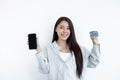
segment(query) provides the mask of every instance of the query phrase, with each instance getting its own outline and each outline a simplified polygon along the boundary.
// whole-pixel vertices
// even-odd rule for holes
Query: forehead
[[[61,25],[68,25],[68,22],[66,21],[62,21],[58,24]]]

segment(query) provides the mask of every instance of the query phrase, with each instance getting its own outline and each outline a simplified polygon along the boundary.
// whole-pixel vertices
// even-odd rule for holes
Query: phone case
[[[34,33],[30,33],[32,34],[28,34],[28,41],[29,49],[37,49],[37,45],[36,34]]]

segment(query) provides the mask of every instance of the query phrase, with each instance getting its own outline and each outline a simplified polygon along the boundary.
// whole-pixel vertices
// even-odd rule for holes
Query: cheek
[[[61,33],[63,32],[59,31],[58,30],[57,35],[61,35]]]
[[[68,33],[70,34],[71,33],[69,29]]]
[[[60,35],[60,30],[56,29],[55,32],[58,34],[56,35]]]
[[[55,32],[60,33],[62,32],[62,30],[58,28],[56,28]]]
[[[56,33],[57,31],[57,33],[61,30],[57,27],[55,30]]]

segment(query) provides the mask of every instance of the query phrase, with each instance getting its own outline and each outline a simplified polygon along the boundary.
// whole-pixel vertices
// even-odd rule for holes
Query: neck
[[[65,52],[69,52],[69,49],[66,41],[62,41],[58,40],[57,42],[60,47],[61,47],[60,51]]]

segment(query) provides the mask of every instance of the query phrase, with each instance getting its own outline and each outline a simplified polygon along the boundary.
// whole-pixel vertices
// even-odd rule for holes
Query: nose
[[[67,29],[62,30],[65,32],[67,32]]]

